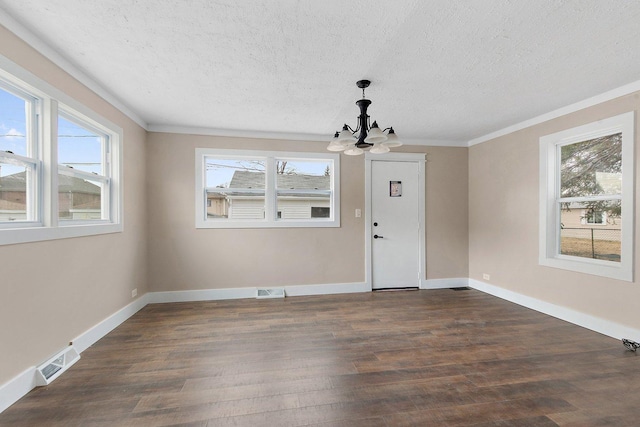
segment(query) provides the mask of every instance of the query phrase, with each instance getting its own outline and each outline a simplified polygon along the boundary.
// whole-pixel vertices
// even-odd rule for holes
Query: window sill
[[[213,220],[203,221],[198,221],[196,225],[196,229],[236,229],[267,228],[321,228],[340,227],[340,223],[339,218],[335,220],[326,220],[308,221],[290,220],[268,221],[251,221],[223,220],[217,221]]]
[[[567,256],[563,255],[556,258],[539,258],[539,264],[543,266],[562,269],[592,275],[631,282],[633,281],[633,272],[629,265],[625,265],[624,260],[621,263],[608,261]]]
[[[94,224],[75,225],[68,224],[57,227],[37,227],[0,229],[0,245],[6,245],[62,239],[114,233],[118,233],[123,231],[123,225],[111,223],[103,224]]]

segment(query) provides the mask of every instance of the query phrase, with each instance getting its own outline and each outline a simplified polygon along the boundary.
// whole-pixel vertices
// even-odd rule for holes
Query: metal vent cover
[[[284,288],[257,288],[257,293],[256,298],[260,299],[273,298],[284,298],[285,296],[285,292]]]
[[[38,386],[48,385],[76,362],[80,359],[80,355],[73,346],[69,346],[44,363],[37,367],[36,372],[36,382]]]

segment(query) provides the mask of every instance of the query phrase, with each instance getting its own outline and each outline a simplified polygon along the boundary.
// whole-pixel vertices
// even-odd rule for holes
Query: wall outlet
[[[137,296],[137,288],[136,288],[132,290],[131,293],[131,297],[134,298]]]
[[[355,209],[355,216],[356,218],[360,218],[362,215],[361,209]]]
[[[483,273],[482,278],[483,276],[483,280],[490,280],[490,274]]]

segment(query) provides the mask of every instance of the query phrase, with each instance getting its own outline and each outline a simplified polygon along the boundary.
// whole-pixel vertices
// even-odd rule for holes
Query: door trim
[[[371,204],[372,196],[371,180],[372,176],[371,171],[372,161],[412,162],[418,164],[418,202],[419,210],[418,214],[419,226],[419,277],[420,289],[426,281],[426,249],[425,218],[426,158],[426,154],[422,153],[387,153],[383,155],[366,152],[365,155],[365,282],[369,291],[372,291],[372,248],[371,225],[372,208]]]

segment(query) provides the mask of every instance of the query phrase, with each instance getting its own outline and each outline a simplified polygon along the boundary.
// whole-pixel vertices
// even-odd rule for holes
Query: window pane
[[[285,219],[331,218],[331,182],[332,162],[325,160],[320,161],[306,160],[290,160],[278,159],[276,163],[277,171],[276,180],[278,193],[277,204],[278,218]]]
[[[72,176],[58,174],[59,185],[58,202],[59,220],[97,220],[102,219],[102,184],[99,182],[86,180]]]
[[[615,134],[567,145],[561,147],[561,197],[578,197],[592,195],[620,195],[622,184],[622,133]]]
[[[0,222],[17,221],[24,221],[28,219],[28,197],[27,193],[28,183],[31,175],[27,167],[22,166],[17,166],[5,163],[0,163]]]
[[[228,159],[207,157],[205,161],[206,169],[206,188],[224,188],[245,190],[254,188],[255,192],[239,191],[208,192],[206,206],[207,218],[211,219],[220,218],[243,220],[261,220],[265,218],[265,160],[246,160]]]
[[[265,162],[262,160],[244,160],[222,159],[208,157],[205,159],[206,173],[206,187],[213,188],[231,188],[254,189],[265,189]]]
[[[330,208],[328,207],[312,207],[311,210],[311,217],[314,218],[330,218]]]
[[[621,246],[621,202],[617,200],[577,203],[562,203],[561,207],[560,254],[620,262]]]
[[[27,113],[30,105],[27,101],[0,88],[0,151],[9,151],[15,154],[24,156],[28,156],[27,143]]]
[[[102,155],[103,151],[102,146],[105,137],[98,134],[72,122],[60,116],[58,122],[58,163],[76,169],[103,175]]]
[[[330,178],[332,167],[331,162],[326,161],[304,161],[276,160],[277,174],[277,189],[294,189],[296,190],[303,189],[330,190]]]

